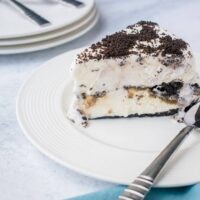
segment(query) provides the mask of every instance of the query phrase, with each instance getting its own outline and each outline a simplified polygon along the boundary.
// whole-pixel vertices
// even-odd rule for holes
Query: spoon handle
[[[194,127],[190,126],[186,126],[188,127],[183,128],[175,138],[169,143],[145,170],[129,185],[127,189],[125,189],[123,193],[119,196],[118,200],[143,200],[150,190],[156,178],[166,163],[174,152],[179,146],[185,138],[191,131]]]

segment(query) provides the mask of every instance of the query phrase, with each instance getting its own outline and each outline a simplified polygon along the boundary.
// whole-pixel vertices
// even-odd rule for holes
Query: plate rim
[[[93,172],[90,172],[84,169],[74,165],[70,163],[67,163],[61,159],[53,155],[53,153],[49,152],[43,147],[38,144],[31,135],[27,132],[25,127],[24,127],[22,122],[20,119],[20,114],[19,105],[21,94],[23,90],[30,78],[36,74],[43,68],[47,67],[47,64],[55,59],[57,59],[66,55],[71,52],[80,50],[86,47],[81,47],[83,48],[74,49],[61,54],[56,56],[55,57],[50,59],[43,64],[37,69],[35,70],[29,75],[21,86],[18,92],[16,99],[16,114],[17,120],[21,129],[22,129],[22,132],[29,141],[43,154],[52,160],[58,163],[63,166],[68,168],[79,173],[90,177],[100,179],[98,180],[106,181],[112,183],[121,184],[125,184],[126,186],[126,183],[118,183],[120,182],[114,179],[111,180],[110,178],[104,177],[101,175],[94,174]],[[153,187],[158,188],[163,188],[180,187],[192,185],[197,183],[200,182],[200,180],[196,180],[196,181],[187,182],[187,185],[186,183],[180,184],[179,185],[175,184],[165,185],[165,184],[153,186]]]

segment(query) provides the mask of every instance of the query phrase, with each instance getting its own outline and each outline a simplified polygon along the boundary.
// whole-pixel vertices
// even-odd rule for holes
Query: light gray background
[[[93,179],[74,172],[55,163],[44,156],[37,150],[30,143],[24,136],[17,123],[15,113],[15,102],[18,89],[31,72],[38,68],[40,65],[49,59],[61,53],[90,44],[104,36],[136,22],[141,19],[150,20],[157,22],[164,27],[179,36],[180,36],[190,43],[194,51],[200,52],[200,1],[196,0],[145,0],[97,0],[97,6],[101,17],[94,29],[78,39],[67,44],[48,50],[20,55],[14,55],[0,56],[0,200],[56,200],[63,199],[87,193],[111,186],[111,184]]]

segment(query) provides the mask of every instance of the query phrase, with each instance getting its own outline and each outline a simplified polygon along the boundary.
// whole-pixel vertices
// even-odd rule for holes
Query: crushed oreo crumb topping
[[[170,36],[166,36],[162,38],[160,38],[161,45],[157,48],[162,51],[161,55],[164,56],[167,54],[172,54],[179,55],[179,56],[183,55],[183,54],[182,50],[187,48],[187,43],[181,39],[172,39],[172,37]]]
[[[141,22],[140,20],[137,24],[144,26],[145,25],[150,26],[154,26],[158,25],[158,24],[154,22],[141,20]]]
[[[127,26],[128,29],[134,29],[137,25],[144,26],[148,26],[153,27],[158,26],[158,24],[154,22],[148,21],[142,21],[144,20],[140,21],[135,24]]]
[[[96,43],[91,45],[91,47],[87,49],[78,55],[77,59],[77,63],[81,63],[86,62],[92,59],[96,60],[112,58],[118,58],[123,59],[127,57],[132,54],[137,55],[138,57],[138,62],[140,62],[142,58],[141,59],[141,54],[148,55],[156,56],[161,55],[162,59],[159,61],[166,66],[169,66],[174,64],[179,65],[183,58],[183,50],[187,49],[187,43],[181,39],[176,38],[171,36],[164,32],[159,34],[159,27],[157,23],[148,21],[141,21],[126,28],[132,31],[126,32],[128,31],[123,31],[117,32],[111,35],[109,35],[102,39],[102,41]],[[124,62],[121,62],[120,65],[123,66]],[[168,55],[168,58],[165,56]]]

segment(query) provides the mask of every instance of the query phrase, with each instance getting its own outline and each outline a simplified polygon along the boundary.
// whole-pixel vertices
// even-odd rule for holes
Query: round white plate
[[[27,44],[36,42],[43,41],[64,35],[76,30],[77,29],[89,23],[95,16],[97,12],[96,8],[94,8],[91,12],[78,22],[74,24],[60,28],[53,31],[50,31],[46,33],[38,34],[31,36],[16,38],[12,39],[0,39],[0,48],[6,46],[12,46],[16,45]]]
[[[91,17],[85,24],[73,31],[69,33],[50,39],[38,42],[18,45],[10,46],[6,46],[0,47],[0,54],[14,54],[31,52],[46,49],[51,48],[65,43],[73,40],[79,37],[87,32],[92,29],[97,22],[99,18],[98,12],[97,14],[96,12],[92,19]]]
[[[0,30],[0,39],[16,38],[39,34],[44,33],[58,29],[72,24],[77,22],[86,16],[94,7],[94,0],[83,0],[85,6],[79,9],[69,6],[57,3],[46,3],[49,1],[37,3],[23,3],[51,22],[51,25],[43,27],[41,27],[31,21],[26,17],[16,10],[6,2],[2,2],[0,5],[0,19],[5,19],[0,21],[0,26],[2,27]]]
[[[169,117],[141,118],[123,119],[108,119],[91,121],[89,128],[77,128],[67,120],[66,113],[71,101],[72,93],[72,85],[69,72],[70,66],[75,56],[81,50],[78,49],[61,55],[49,61],[33,74],[26,82],[21,89],[17,101],[17,117],[20,125],[24,133],[33,144],[43,153],[53,160],[61,164],[86,175],[112,182],[124,184],[130,183],[153,159],[159,152],[178,132],[184,125],[176,122]],[[171,160],[163,171],[158,180],[156,186],[159,187],[172,187],[189,185],[200,181],[200,136],[193,132],[187,139]],[[200,55],[197,60],[200,65]]]

